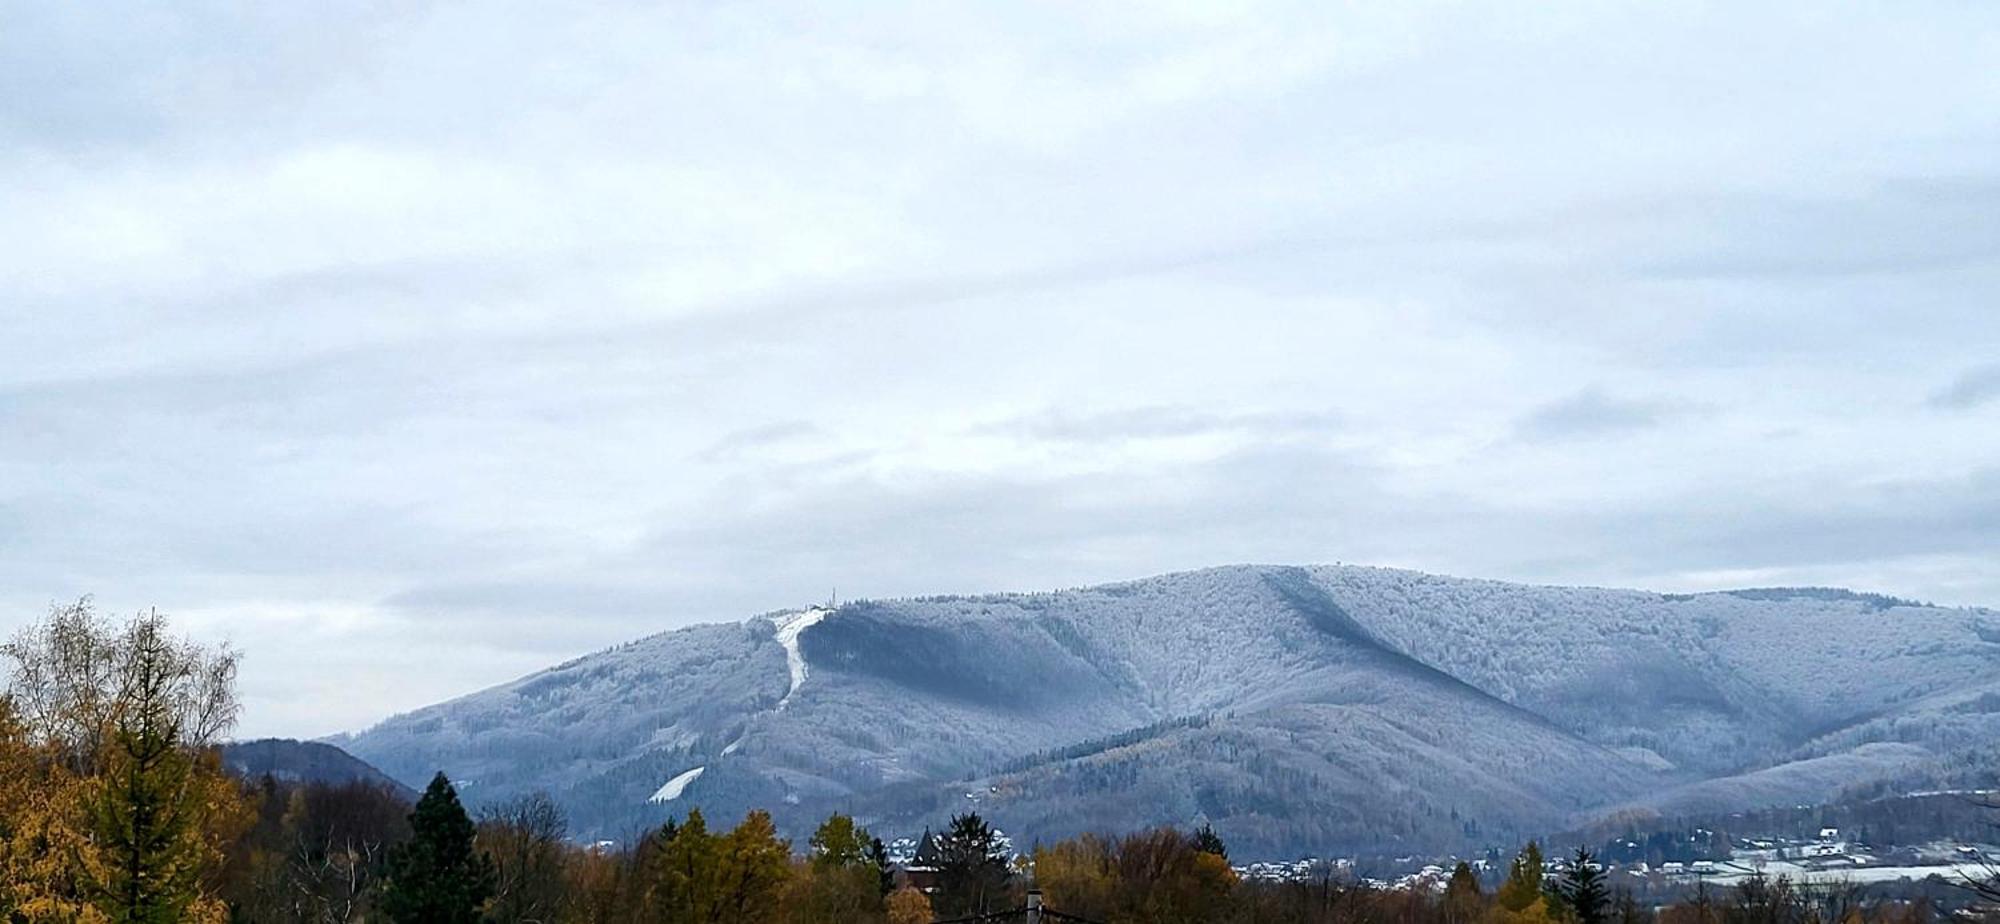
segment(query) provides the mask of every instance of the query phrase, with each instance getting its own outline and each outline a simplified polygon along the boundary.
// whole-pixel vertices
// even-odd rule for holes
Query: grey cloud
[[[1543,405],[1517,421],[1515,432],[1518,438],[1529,440],[1554,440],[1588,437],[1618,432],[1649,429],[1687,410],[1672,402],[1614,397],[1597,388],[1590,388],[1565,398]]]
[[[1152,474],[1083,475],[1038,481],[966,478],[914,487],[849,476],[791,502],[747,514],[720,497],[700,516],[663,527],[628,557],[608,562],[595,591],[562,580],[478,597],[526,612],[566,612],[560,601],[624,595],[625,575],[650,574],[661,627],[690,613],[742,615],[819,600],[836,585],[845,596],[889,596],[1079,585],[1183,567],[1235,562],[1360,561],[1538,582],[1635,583],[1650,575],[1720,569],[1791,569],[1829,562],[1850,564],[1942,553],[2000,555],[2000,471],[1817,495],[1816,505],[1740,488],[1663,499],[1656,505],[1539,510],[1457,493],[1400,489],[1387,469],[1346,454],[1297,446],[1255,448]]]
[[[1989,177],[1930,178],[1897,176],[1856,194],[1810,198],[1742,195],[1699,202],[1660,203],[1654,219],[1708,233],[1690,235],[1674,246],[1681,254],[1639,262],[1639,271],[1675,279],[1728,278],[1827,278],[1887,274],[1933,273],[1991,264],[2000,258],[2000,183]]]
[[[1665,565],[1686,571],[1805,567],[1824,563],[1847,564],[1949,554],[1985,557],[2000,553],[2000,469],[1986,469],[1961,476],[1832,489],[1802,498],[1735,492],[1688,498],[1686,503],[1652,508],[1568,513],[1556,518],[1557,528],[1578,528],[1602,537],[1628,537],[1605,543],[1592,553],[1600,565],[1610,558],[1633,570]],[[1984,581],[1988,592],[2000,593],[2000,582]]]
[[[689,609],[685,581],[655,570],[648,573],[624,575],[593,572],[498,579],[467,573],[449,582],[418,582],[379,601],[384,609],[407,617],[419,631],[413,637],[428,644],[449,645],[452,639],[485,635],[496,622],[511,626],[509,632],[486,639],[492,648],[530,655],[593,650],[686,623],[737,620],[750,614],[725,608]]]
[[[1328,431],[1340,426],[1341,416],[1332,412],[1220,412],[1188,407],[1150,406],[1086,413],[1053,410],[980,427],[981,432],[1012,435],[1061,442],[1100,442],[1185,437],[1221,432],[1242,432],[1268,438]]]
[[[704,516],[662,528],[638,555],[682,573],[727,586],[750,574],[779,593],[768,599],[773,608],[819,599],[836,583],[849,595],[887,596],[932,592],[939,588],[1030,588],[1043,581],[1066,585],[1127,576],[1132,553],[1150,548],[1177,567],[1205,562],[1295,557],[1300,546],[1316,546],[1330,555],[1349,545],[1335,536],[1363,537],[1384,516],[1427,520],[1419,509],[1400,508],[1361,460],[1306,448],[1260,448],[1235,452],[1214,461],[1149,474],[1107,473],[1036,479],[961,477],[911,486],[860,476],[843,477],[794,502],[747,513],[728,498],[717,498]]]
[[[810,422],[796,420],[779,422],[729,433],[697,454],[696,458],[705,462],[728,462],[742,459],[763,448],[800,442],[825,435],[825,431]]]
[[[1928,403],[1935,408],[1954,410],[1964,410],[1981,406],[2000,398],[2000,364],[1992,364],[1968,369],[1947,386],[1932,394]]]

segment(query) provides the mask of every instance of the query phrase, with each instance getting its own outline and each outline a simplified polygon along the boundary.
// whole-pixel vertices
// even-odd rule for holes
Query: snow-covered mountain
[[[1249,856],[1501,842],[1615,812],[1704,811],[1831,800],[1850,787],[1921,781],[2000,762],[2000,615],[1817,588],[1672,595],[1610,589],[1526,586],[1374,568],[1235,566],[1063,592],[850,603],[667,632],[387,721],[337,743],[406,782],[419,784],[441,767],[478,801],[544,788],[566,805],[580,831],[617,837],[693,806],[723,817],[766,806],[794,833],[836,808],[890,833],[913,831],[973,806],[1021,839],[1207,820]]]

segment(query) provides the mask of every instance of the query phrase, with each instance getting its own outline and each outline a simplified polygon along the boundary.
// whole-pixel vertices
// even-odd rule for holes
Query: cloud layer
[[[1815,5],[1656,10],[1194,5],[1110,13],[1063,6],[794,9],[396,6],[17,9],[0,41],[0,522],[0,629],[84,592],[114,611],[154,605],[247,650],[245,734],[334,732],[648,632],[826,598],[1057,587],[1232,561],[1359,561],[1499,578],[1689,589],[1750,584],[1834,583],[1953,603],[2000,605],[2000,178],[1990,153],[2000,149],[1999,13],[1973,4],[1829,12]]]

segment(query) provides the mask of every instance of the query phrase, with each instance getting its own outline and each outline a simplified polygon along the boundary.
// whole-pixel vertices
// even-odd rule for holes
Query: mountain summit
[[[854,602],[670,631],[392,719],[336,743],[408,784],[443,768],[477,801],[548,790],[583,831],[614,837],[697,805],[715,818],[767,807],[794,833],[836,809],[890,833],[911,832],[973,807],[1022,840],[1158,823],[1210,822],[1246,856],[1457,846],[1505,841],[1618,812],[1715,811],[1829,800],[1863,787],[1914,786],[1992,764],[2000,717],[2000,614],[1824,589],[1774,589],[1677,595],[1611,589],[1528,586],[1376,568],[1232,566],[1062,592]]]

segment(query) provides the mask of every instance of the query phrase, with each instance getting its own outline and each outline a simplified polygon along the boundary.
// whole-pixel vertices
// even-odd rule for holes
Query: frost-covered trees
[[[1196,797],[1241,855],[1374,850],[1389,840],[1446,851],[1558,828],[1578,811],[1648,802],[1667,815],[1730,811],[1770,802],[1815,802],[1848,786],[1941,768],[1990,779],[2000,712],[1980,700],[2000,677],[1987,640],[2000,638],[2000,615],[1817,592],[1669,595],[1633,591],[1512,585],[1379,569],[1230,567],[1060,593],[851,603],[799,633],[796,652],[812,670],[792,697],[787,651],[768,618],[689,628],[581,659],[470,697],[396,717],[346,743],[353,752],[396,776],[421,780],[439,765],[482,779],[481,796],[501,800],[543,789],[558,795],[582,838],[622,837],[664,783],[699,766],[701,778],[669,804],[731,819],[767,807],[782,831],[801,838],[834,809],[905,826],[936,816],[965,779],[1005,775],[1024,799],[979,809],[1028,842],[1123,823],[1138,827],[1186,819],[1160,810]],[[764,786],[795,780],[800,804],[778,803]]]

